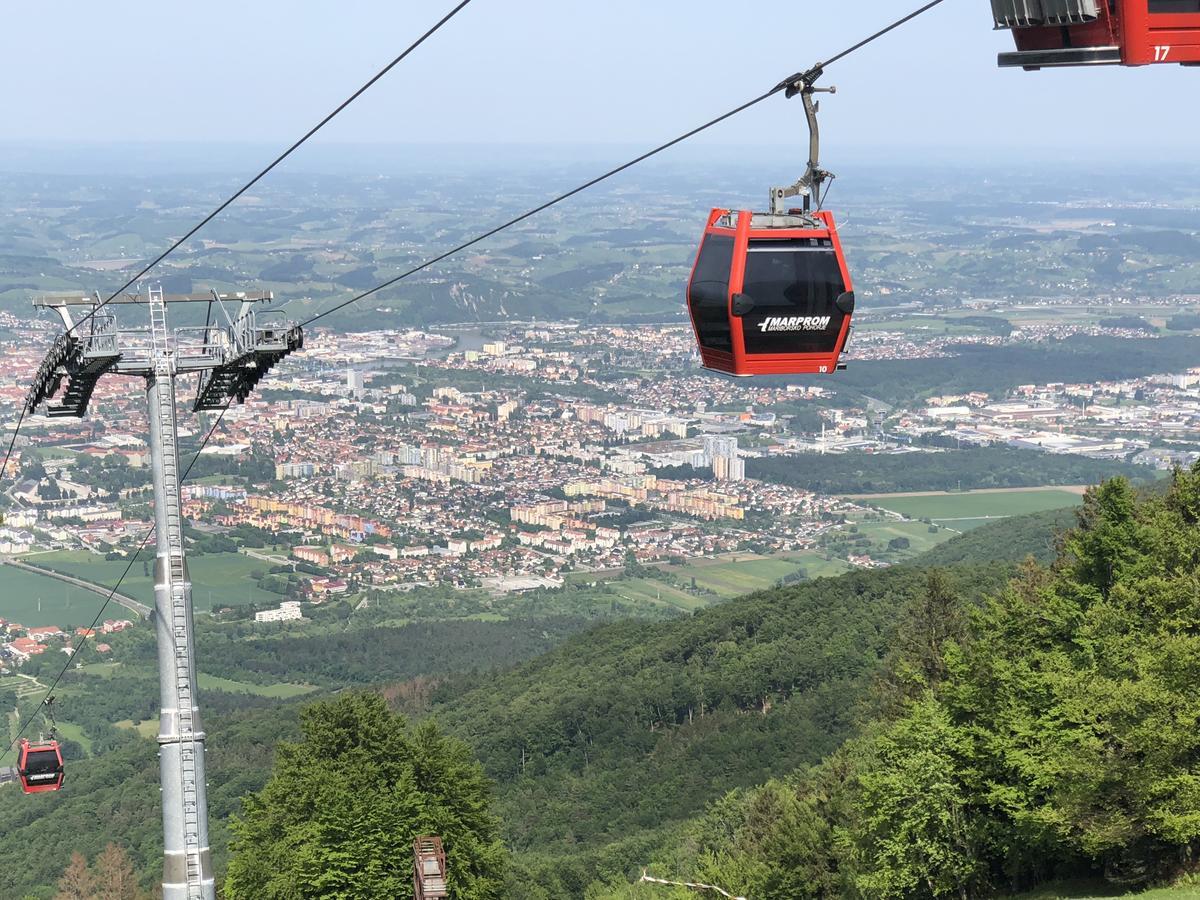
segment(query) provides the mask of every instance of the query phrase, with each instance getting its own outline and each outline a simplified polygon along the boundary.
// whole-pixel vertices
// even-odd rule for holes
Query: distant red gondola
[[[1200,0],[991,0],[996,28],[1013,30],[1017,51],[999,54],[999,66],[1032,69],[1046,67],[1096,65],[1200,64]]]
[[[65,776],[64,764],[60,746],[57,741],[32,742],[26,739],[22,739],[19,746],[17,772],[23,791],[28,794],[61,790]]]
[[[703,367],[741,376],[771,374],[825,374],[837,370],[849,335],[855,298],[833,215],[822,209],[822,185],[834,176],[819,167],[819,133],[814,92],[834,92],[836,88],[818,89],[812,84],[822,73],[819,67],[797,77],[787,88],[787,96],[802,95],[810,133],[810,155],[806,174],[791,187],[771,189],[769,213],[715,209],[710,214],[687,288],[687,301]],[[791,197],[803,197],[803,208],[787,209],[784,202]]]

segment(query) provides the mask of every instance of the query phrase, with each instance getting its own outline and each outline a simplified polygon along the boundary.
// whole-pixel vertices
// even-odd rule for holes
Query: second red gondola
[[[59,744],[55,740],[36,742],[22,739],[19,746],[17,765],[17,772],[23,791],[28,794],[61,790],[65,776],[64,762]]]
[[[1129,66],[1156,64],[1200,65],[1200,0],[991,0],[996,28],[1012,29],[1017,50],[999,54],[999,66],[1032,69],[1047,67],[1115,64]]]

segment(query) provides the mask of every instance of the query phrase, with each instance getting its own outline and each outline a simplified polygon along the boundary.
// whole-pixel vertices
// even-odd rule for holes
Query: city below
[[[382,330],[342,334],[318,328],[304,350],[281,366],[246,405],[229,408],[201,453],[198,473],[182,489],[195,549],[228,535],[259,535],[239,549],[270,567],[280,606],[250,608],[260,623],[303,618],[303,606],[342,596],[430,587],[508,593],[561,588],[569,578],[604,581],[635,568],[709,560],[819,558],[835,567],[880,567],[906,557],[907,537],[878,544],[855,538],[863,522],[910,520],[853,491],[807,489],[785,472],[804,473],[819,457],[928,459],[963,448],[991,446],[1130,463],[1148,472],[1192,464],[1200,455],[1187,440],[1200,422],[1200,368],[1161,372],[1113,381],[1020,384],[1002,393],[931,394],[908,404],[840,397],[838,377],[807,384],[765,384],[710,375],[697,368],[687,327],[543,325],[441,330]],[[136,380],[102,382],[88,420],[29,418],[25,443],[10,462],[12,506],[0,531],[0,552],[39,568],[39,559],[79,551],[114,560],[134,553],[152,527],[144,403]],[[1127,324],[1032,324],[999,334],[939,334],[908,312],[869,321],[853,340],[849,366],[892,360],[951,359],[976,347],[1047,347],[1079,335],[1125,339],[1141,336]],[[2,397],[14,406],[51,333],[10,317]],[[16,664],[56,634],[7,623],[6,657]],[[180,398],[186,454],[212,421],[192,419]],[[930,533],[957,534],[953,521],[928,522]],[[705,593],[684,581],[672,590]]]

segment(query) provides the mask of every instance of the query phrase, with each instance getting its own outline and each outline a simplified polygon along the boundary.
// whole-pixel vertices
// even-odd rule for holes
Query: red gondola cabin
[[[24,739],[20,742],[18,756],[17,771],[23,791],[28,794],[60,790],[64,780],[64,765],[61,749],[56,741],[34,742]]]
[[[740,376],[767,374],[822,374],[835,372],[848,337],[854,305],[853,290],[832,213],[822,210],[806,213],[796,210],[780,215],[714,209],[710,215],[687,290],[688,307],[704,367]]]
[[[1018,51],[999,54],[999,66],[1032,69],[1044,67],[1114,64],[1136,66],[1159,63],[1200,64],[1200,0],[991,0],[996,28],[1012,30]]]

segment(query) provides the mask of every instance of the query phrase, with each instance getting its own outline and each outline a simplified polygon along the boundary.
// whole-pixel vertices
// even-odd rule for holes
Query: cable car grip
[[[48,724],[49,728],[48,732],[50,740],[57,740],[57,724],[54,717],[54,711],[55,695],[50,694],[42,700],[42,712]]]
[[[781,216],[787,213],[784,201],[790,197],[803,196],[803,212],[808,213],[815,206],[819,210],[822,204],[821,185],[834,177],[833,173],[820,168],[820,135],[818,119],[819,105],[813,95],[817,93],[836,94],[836,86],[821,88],[815,87],[815,82],[824,72],[823,67],[819,65],[803,73],[799,73],[779,84],[789,99],[798,95],[802,96],[810,137],[809,160],[805,174],[791,186],[771,188],[770,209],[772,215]]]

